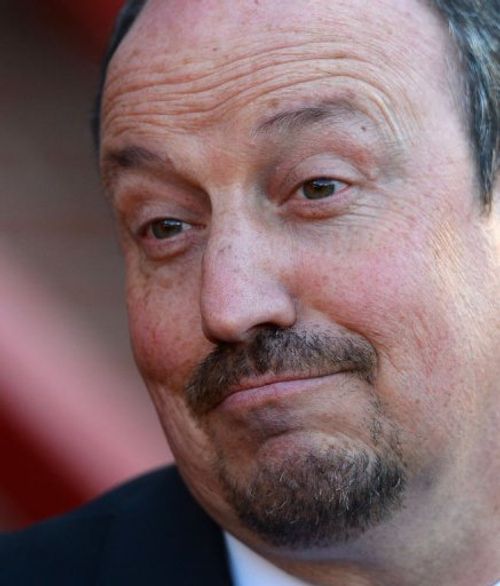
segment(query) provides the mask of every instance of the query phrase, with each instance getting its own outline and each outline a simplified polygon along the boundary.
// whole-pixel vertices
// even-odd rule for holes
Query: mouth
[[[338,363],[335,368],[326,373],[292,373],[277,375],[273,373],[243,380],[238,384],[230,387],[220,402],[216,405],[215,409],[227,410],[244,409],[261,406],[267,403],[279,401],[284,397],[299,393],[312,391],[316,388],[321,386],[340,374],[354,374],[356,365],[352,362]]]
[[[325,384],[325,379],[338,376],[354,376],[371,385],[373,381],[377,362],[377,356],[374,348],[366,339],[354,334],[331,335],[327,332],[315,331],[314,327],[309,331],[296,331],[292,329],[280,329],[263,326],[247,343],[241,344],[220,343],[194,368],[185,386],[186,403],[193,416],[200,418],[219,408],[254,398],[255,404],[267,397],[275,397],[306,389],[312,385]],[[341,379],[337,377],[333,384],[337,386]]]

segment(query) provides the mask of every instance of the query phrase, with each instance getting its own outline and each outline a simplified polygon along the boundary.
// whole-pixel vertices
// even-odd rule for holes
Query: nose
[[[240,221],[229,230],[213,231],[208,241],[203,260],[200,307],[204,334],[211,342],[244,342],[259,326],[272,326],[282,328],[291,327],[296,322],[296,312],[295,303],[286,285],[285,268],[291,252],[284,247],[279,248],[277,244],[264,229]]]

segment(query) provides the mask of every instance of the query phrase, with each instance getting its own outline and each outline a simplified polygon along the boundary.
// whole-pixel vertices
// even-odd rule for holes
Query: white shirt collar
[[[300,580],[284,572],[259,555],[228,533],[224,533],[228,553],[230,573],[234,586],[254,586],[257,584],[260,586],[312,586],[307,583]]]
[[[230,572],[234,586],[255,586],[256,583],[260,586],[310,586],[309,584],[287,574],[275,566],[259,555],[228,533],[224,532],[224,535],[228,553]],[[493,586],[500,586],[500,581],[492,585]]]

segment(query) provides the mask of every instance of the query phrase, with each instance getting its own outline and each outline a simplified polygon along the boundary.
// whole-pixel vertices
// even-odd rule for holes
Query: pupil
[[[152,223],[151,228],[152,233],[155,238],[159,239],[163,239],[171,237],[176,235],[182,232],[183,225],[182,221],[170,219],[165,220],[160,220]]]
[[[308,199],[319,199],[328,197],[336,193],[336,186],[334,181],[330,179],[324,178],[320,178],[305,183],[303,188],[304,194]]]

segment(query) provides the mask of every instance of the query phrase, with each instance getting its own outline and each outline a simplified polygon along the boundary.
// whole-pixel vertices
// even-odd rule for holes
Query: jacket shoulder
[[[183,533],[192,533],[186,527],[199,529],[209,540],[222,542],[220,531],[193,500],[173,466],[153,472],[127,483],[70,513],[38,524],[24,530],[0,536],[0,584],[21,585],[48,583],[55,586],[71,584],[76,586],[103,583],[120,583],[119,575],[132,576],[135,571],[143,575],[157,576],[172,565],[168,558],[178,561],[186,552],[175,552],[180,542],[187,546],[189,536],[182,537]],[[110,578],[101,583],[102,576]]]

